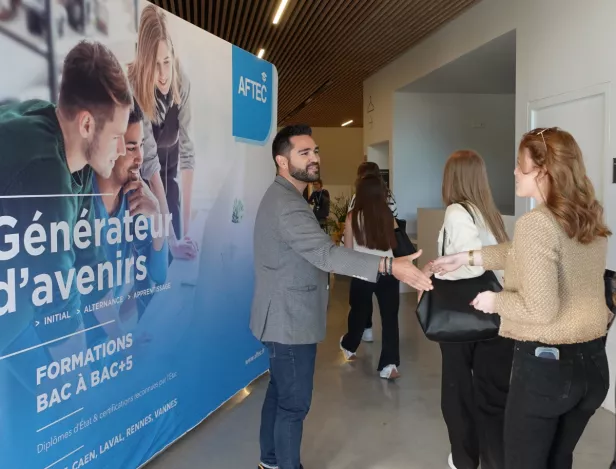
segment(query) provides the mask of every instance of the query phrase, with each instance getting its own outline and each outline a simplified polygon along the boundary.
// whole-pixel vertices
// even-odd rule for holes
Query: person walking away
[[[395,379],[399,377],[398,368],[400,364],[398,315],[400,283],[394,277],[381,277],[375,284],[356,278],[351,279],[350,294],[351,307],[348,318],[348,332],[341,338],[340,346],[345,358],[349,360],[356,357],[356,352],[361,342],[368,316],[372,314],[372,296],[376,293],[382,322],[382,348],[378,368],[382,379]],[[345,226],[345,246],[351,249],[380,256],[393,257],[392,249],[395,245],[395,221],[387,202],[387,189],[381,177],[376,175],[367,175],[358,182],[354,208],[349,214]]]
[[[365,175],[375,175],[381,177],[380,169],[377,163],[365,161],[358,166],[355,184],[355,190],[356,192],[358,183]],[[363,342],[373,342],[374,338],[373,329],[372,316],[373,312],[372,307],[372,303],[370,303],[370,310],[362,338]],[[387,203],[395,219],[398,215],[396,202],[392,192],[387,186]],[[354,193],[348,205],[348,212],[351,212],[355,204],[356,195]],[[355,292],[351,289],[349,296],[349,305],[354,302],[353,297]]]

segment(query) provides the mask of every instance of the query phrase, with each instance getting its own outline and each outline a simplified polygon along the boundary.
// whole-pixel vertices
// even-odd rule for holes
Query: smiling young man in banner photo
[[[167,239],[171,229],[171,214],[163,215],[158,200],[141,176],[140,172],[144,159],[144,116],[136,100],[129,116],[128,127],[124,137],[126,152],[116,160],[111,176],[107,179],[98,174],[93,179],[94,199],[94,208],[96,219],[104,219],[108,222],[103,229],[103,238],[111,236],[113,218],[120,219],[126,216],[137,217],[136,221],[130,225],[129,233],[120,235],[122,242],[116,245],[105,242],[107,260],[115,258],[119,250],[122,259],[136,259],[138,265],[131,270],[132,275],[114,289],[116,298],[121,297],[127,298],[120,307],[120,319],[124,323],[132,319],[136,313],[140,318],[153,295],[149,294],[140,295],[139,292],[164,283],[167,277],[169,249]],[[88,318],[94,326],[96,323],[94,315],[85,315],[88,326]],[[147,225],[140,223],[143,219],[147,220]],[[142,226],[141,231],[136,228]]]

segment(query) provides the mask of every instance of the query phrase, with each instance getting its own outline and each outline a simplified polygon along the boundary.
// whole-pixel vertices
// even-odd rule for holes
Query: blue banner
[[[148,3],[136,1],[131,7],[102,6],[90,17],[71,20],[48,38],[24,18],[45,15],[17,2],[15,18],[0,22],[0,48],[14,58],[11,76],[0,77],[0,463],[1,469],[138,468],[199,423],[268,368],[267,356],[248,328],[253,286],[253,229],[258,203],[274,176],[269,146],[275,132],[277,73],[273,66]],[[28,52],[28,43],[53,50],[56,57]],[[48,77],[49,60],[59,76]]]
[[[271,103],[275,96],[272,84],[274,79],[273,66],[269,63],[233,45],[233,81],[235,88],[233,99],[233,135],[242,140],[265,145],[271,132],[273,111]]]

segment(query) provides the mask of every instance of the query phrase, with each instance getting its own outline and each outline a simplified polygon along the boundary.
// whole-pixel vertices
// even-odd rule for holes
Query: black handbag
[[[493,339],[498,336],[500,325],[500,316],[496,314],[487,314],[477,310],[470,304],[479,293],[486,291],[501,292],[502,287],[493,271],[486,271],[480,277],[452,281],[432,277],[433,290],[425,291],[417,307],[416,312],[419,322],[424,333],[429,340],[444,343],[458,343],[482,341]],[[443,256],[446,236],[444,231],[442,251]],[[475,221],[472,213],[463,205],[468,212]]]
[[[395,258],[408,256],[416,253],[417,252],[415,247],[408,236],[406,232],[406,220],[397,219],[395,219],[397,226],[395,229],[395,233],[396,247],[392,249],[393,255]]]

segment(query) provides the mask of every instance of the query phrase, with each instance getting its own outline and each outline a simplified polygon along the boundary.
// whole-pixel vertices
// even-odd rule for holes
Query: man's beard
[[[301,169],[289,164],[289,174],[295,179],[302,182],[309,183],[317,181],[320,179],[320,167],[318,163],[308,165],[305,169]],[[307,169],[316,166],[316,173],[310,173]]]

